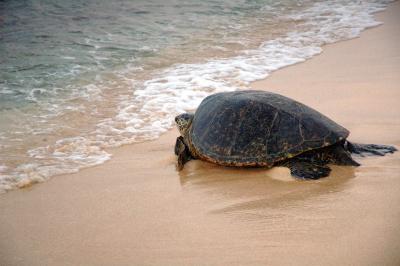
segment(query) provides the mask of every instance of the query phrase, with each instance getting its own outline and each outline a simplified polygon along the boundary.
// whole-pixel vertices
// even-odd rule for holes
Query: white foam
[[[49,146],[33,149],[28,151],[28,155],[32,158],[32,162],[19,165],[19,166],[10,173],[5,174],[1,173],[8,168],[5,166],[0,167],[0,193],[12,189],[26,187],[36,183],[42,182],[47,180],[51,177],[57,175],[76,172],[80,169],[101,164],[110,159],[111,155],[100,148],[97,143],[82,137],[78,137],[74,138],[67,138],[60,140],[53,146]]]

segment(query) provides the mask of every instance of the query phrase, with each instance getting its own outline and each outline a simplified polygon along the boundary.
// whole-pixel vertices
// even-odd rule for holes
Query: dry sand
[[[172,130],[156,141],[123,147],[115,150],[113,159],[104,165],[84,170],[77,174],[56,177],[46,183],[0,195],[0,265],[400,265],[400,152],[386,157],[357,158],[362,167],[334,167],[330,177],[318,181],[306,182],[291,178],[286,169],[234,169],[219,167],[200,161],[191,161],[180,174],[174,169],[175,157],[172,152],[177,130]],[[306,62],[277,71],[267,79],[256,83],[254,87],[281,93],[310,105],[345,126],[352,132],[350,139],[359,142],[396,144],[400,148],[400,2],[395,2],[384,12],[377,15],[384,25],[364,32],[360,38],[326,46],[322,54]]]

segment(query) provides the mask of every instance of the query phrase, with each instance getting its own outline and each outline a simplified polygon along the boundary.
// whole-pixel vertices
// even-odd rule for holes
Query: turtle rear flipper
[[[368,144],[363,144],[353,143],[347,142],[347,149],[352,153],[358,154],[362,156],[370,155],[374,155],[383,156],[386,154],[391,153],[393,153],[398,150],[393,146],[388,145]]]
[[[182,136],[181,136],[177,138],[175,148],[175,154],[179,156],[178,157],[177,167],[179,171],[183,169],[185,163],[191,160],[192,158],[191,154],[188,147],[185,144]]]
[[[297,178],[304,179],[317,179],[328,176],[331,171],[331,169],[327,166],[320,165],[309,162],[302,161],[298,160],[290,160],[284,165],[286,166],[290,169],[291,173],[291,175]]]
[[[352,166],[360,166],[360,164],[354,160],[351,156],[350,151],[345,149],[342,144],[336,144],[338,145],[333,145],[330,150],[327,154],[328,159],[328,163],[332,163],[337,165]]]

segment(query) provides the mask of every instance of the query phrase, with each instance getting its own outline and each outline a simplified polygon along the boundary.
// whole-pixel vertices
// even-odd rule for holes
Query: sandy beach
[[[176,158],[172,151],[179,131],[173,129],[155,141],[126,146],[112,150],[113,158],[105,164],[72,174],[55,177],[46,182],[0,195],[0,265],[252,265],[400,265],[400,152],[384,157],[355,158],[363,165],[358,167],[333,166],[331,176],[317,181],[303,181],[292,178],[286,168],[260,169],[237,169],[221,167],[200,161],[190,161],[180,173],[175,168]],[[276,71],[269,78],[254,83],[251,87],[279,93],[309,105],[350,130],[350,138],[353,142],[388,144],[400,147],[400,1],[389,4],[388,10],[375,15],[384,25],[364,31],[359,38],[324,46],[323,53],[305,62]]]

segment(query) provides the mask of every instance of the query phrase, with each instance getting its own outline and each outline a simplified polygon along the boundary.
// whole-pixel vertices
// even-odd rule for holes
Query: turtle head
[[[175,121],[179,130],[181,135],[184,136],[192,122],[194,115],[189,113],[184,113],[175,117]]]

